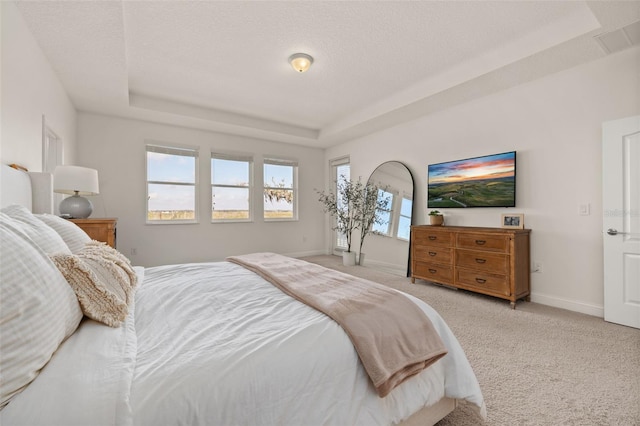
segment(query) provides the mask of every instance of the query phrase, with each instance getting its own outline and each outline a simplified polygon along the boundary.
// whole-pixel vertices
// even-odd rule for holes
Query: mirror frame
[[[376,183],[372,181],[372,178],[379,169],[384,166],[388,164],[396,164],[403,167],[407,172],[410,178],[412,187],[412,194],[411,192],[412,200],[411,225],[415,224],[415,180],[413,174],[407,165],[400,161],[391,160],[380,164],[373,170],[368,179],[367,182],[371,182]],[[409,244],[408,249],[407,262],[406,277],[411,277],[411,239],[412,237],[410,232],[409,237]]]

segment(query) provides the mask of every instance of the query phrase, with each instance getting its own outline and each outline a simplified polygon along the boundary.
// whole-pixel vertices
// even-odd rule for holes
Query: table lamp
[[[57,166],[54,171],[54,192],[59,193],[73,195],[62,200],[59,207],[60,215],[66,218],[86,218],[90,216],[93,210],[92,202],[82,196],[95,195],[99,194],[98,174],[97,170],[78,166]]]

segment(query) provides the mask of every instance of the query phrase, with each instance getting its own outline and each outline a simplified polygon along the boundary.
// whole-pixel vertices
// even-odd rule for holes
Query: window
[[[387,204],[388,208],[383,210],[384,209],[377,209],[377,216],[380,220],[381,223],[374,223],[372,227],[372,231],[379,234],[390,236],[392,227],[392,208],[394,201],[394,195],[390,192],[383,189],[378,189],[378,200],[382,200],[387,199],[389,200]]]
[[[341,182],[350,180],[350,162],[349,157],[345,157],[333,160],[330,163],[332,170],[332,176],[334,184],[333,190],[339,196],[337,188],[338,184]],[[342,251],[347,249],[347,240],[345,235],[336,230],[334,234],[335,241],[334,242],[334,251]],[[339,204],[342,200],[338,200]]]
[[[397,233],[397,238],[409,241],[410,237],[410,231],[412,212],[412,199],[405,196],[403,196],[401,203],[398,228]]]
[[[213,222],[234,221],[250,221],[252,217],[251,201],[252,175],[252,168],[253,158],[246,156],[211,153],[211,182],[212,204],[212,214],[211,218]]]
[[[264,175],[264,220],[286,220],[297,219],[297,171],[298,167],[297,162],[293,161],[273,159],[265,159],[263,167]]]
[[[194,148],[182,148],[148,144],[146,148],[147,190],[147,223],[197,223],[197,168],[198,150]]]

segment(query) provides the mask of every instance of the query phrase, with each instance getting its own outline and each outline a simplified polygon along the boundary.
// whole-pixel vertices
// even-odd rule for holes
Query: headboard
[[[13,204],[19,204],[24,206],[35,213],[53,213],[54,209],[53,202],[53,177],[51,173],[31,172],[26,172],[15,169],[5,164],[0,164],[0,208]]]

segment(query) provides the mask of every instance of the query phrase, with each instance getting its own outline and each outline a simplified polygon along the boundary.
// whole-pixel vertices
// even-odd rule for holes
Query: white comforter
[[[366,374],[348,337],[333,320],[288,296],[253,273],[231,263],[218,262],[157,267],[137,270],[144,277],[136,295],[135,305],[123,327],[115,329],[87,320],[60,348],[36,380],[0,413],[0,424],[49,425],[272,425],[279,424],[386,425],[402,421],[421,408],[435,403],[443,396],[467,400],[484,413],[483,398],[476,378],[458,342],[440,316],[429,306],[410,296],[430,318],[449,351],[448,355],[420,374],[406,381],[384,398],[378,397]]]

